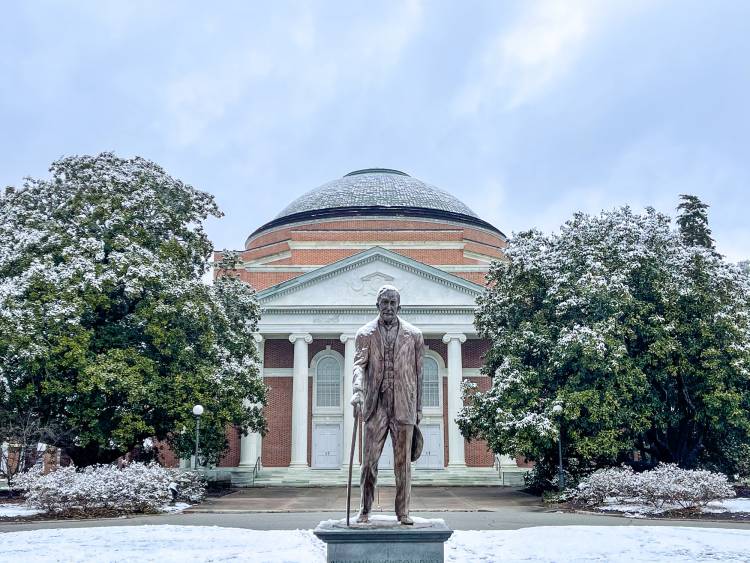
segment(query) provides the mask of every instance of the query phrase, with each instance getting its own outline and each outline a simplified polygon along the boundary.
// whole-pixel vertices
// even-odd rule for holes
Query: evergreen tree
[[[689,246],[700,246],[711,249],[714,249],[714,243],[708,223],[708,217],[707,210],[709,206],[701,201],[698,197],[693,195],[681,194],[680,196],[681,202],[678,206],[678,212],[677,223],[679,227],[680,235],[684,243]]]
[[[650,209],[640,216],[625,208],[595,216],[577,214],[556,234],[548,236],[533,230],[518,234],[509,241],[506,260],[494,263],[488,276],[489,284],[480,301],[475,326],[492,343],[483,371],[494,378],[491,389],[482,394],[467,386],[468,403],[458,420],[464,436],[485,438],[493,451],[535,460],[541,474],[555,475],[557,433],[562,424],[567,468],[583,471],[631,460],[636,449],[645,463],[675,462],[687,468],[702,464],[732,472],[742,470],[741,458],[750,442],[750,283],[737,266],[728,264],[709,247],[687,243],[682,232],[672,230],[669,218]],[[551,409],[564,406],[559,420]]]
[[[65,448],[77,465],[112,461],[150,437],[168,441],[184,456],[192,452],[194,420],[190,409],[198,402],[206,407],[201,422],[201,446],[208,459],[216,459],[226,447],[226,427],[236,425],[244,431],[265,429],[261,409],[265,401],[265,388],[259,373],[253,334],[260,312],[252,289],[232,277],[220,277],[212,287],[201,283],[212,247],[201,225],[208,216],[221,216],[213,197],[169,176],[162,168],[142,158],[122,159],[108,152],[95,156],[68,157],[51,164],[51,179],[27,179],[21,189],[7,189],[0,199],[0,408],[10,417],[34,411],[41,421],[58,429],[52,444]]]

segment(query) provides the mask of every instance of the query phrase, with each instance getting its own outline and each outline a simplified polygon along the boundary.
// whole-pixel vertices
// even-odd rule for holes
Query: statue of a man
[[[412,449],[413,439],[422,437],[417,426],[422,418],[422,374],[424,343],[421,331],[398,317],[400,309],[400,293],[395,287],[386,285],[379,290],[377,296],[378,317],[359,329],[356,336],[353,382],[354,394],[351,401],[355,409],[359,408],[364,422],[364,445],[361,472],[361,504],[357,523],[368,522],[377,481],[378,463],[387,435],[391,435],[394,452],[394,466],[396,489],[395,510],[399,523],[409,525],[414,523],[409,515],[411,476],[411,461],[415,461],[421,451],[421,442]]]

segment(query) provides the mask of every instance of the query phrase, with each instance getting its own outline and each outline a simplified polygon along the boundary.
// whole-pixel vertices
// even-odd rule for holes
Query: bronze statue
[[[411,477],[411,463],[419,457],[422,447],[422,438],[418,426],[422,418],[422,375],[424,340],[421,331],[398,317],[400,309],[400,294],[394,286],[382,286],[377,295],[378,318],[360,328],[356,334],[353,382],[354,394],[351,401],[356,413],[361,412],[365,427],[360,485],[361,499],[358,523],[368,522],[377,480],[378,462],[389,431],[393,442],[396,491],[395,511],[400,524],[410,525],[414,522],[409,516]]]

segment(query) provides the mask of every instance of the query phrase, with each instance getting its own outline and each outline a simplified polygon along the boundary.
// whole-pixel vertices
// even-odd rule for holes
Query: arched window
[[[316,407],[340,407],[341,383],[341,374],[339,362],[334,358],[329,356],[323,358],[318,361],[316,371]]]
[[[423,376],[422,399],[422,404],[423,408],[428,407],[440,407],[439,384],[440,386],[438,365],[435,359],[425,356],[423,363]]]

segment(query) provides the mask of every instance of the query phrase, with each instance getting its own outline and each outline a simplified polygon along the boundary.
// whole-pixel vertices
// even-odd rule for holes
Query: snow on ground
[[[44,513],[44,510],[29,508],[23,505],[9,504],[0,504],[0,518],[7,517],[29,517]],[[178,513],[190,508],[191,505],[183,502],[179,502],[172,505],[165,505],[161,508],[161,512],[170,513]]]
[[[660,508],[657,508],[651,505],[625,501],[619,502],[613,499],[607,499],[606,503],[598,508],[601,511],[605,511],[620,512],[633,517],[644,517],[647,515],[655,515],[674,510],[681,509],[680,505],[667,503]],[[750,498],[734,498],[709,502],[707,506],[702,508],[700,512],[707,513],[750,513]]]
[[[157,561],[164,563],[191,561],[274,563],[324,563],[326,546],[309,531],[261,531],[229,528],[162,525],[38,530],[0,534],[0,551],[7,560],[22,560],[26,563],[62,561],[71,562]],[[744,529],[632,526],[566,526],[528,528],[512,531],[457,531],[446,545],[446,561],[452,563],[504,562],[523,561],[528,563],[590,561],[621,563],[646,560],[651,563],[685,561],[734,563],[747,562],[750,531]]]
[[[22,505],[10,504],[0,504],[0,518],[5,517],[28,517],[43,513],[43,510],[29,508]]]
[[[172,513],[176,513],[181,512],[191,507],[191,505],[183,502],[179,502],[172,505],[164,505],[161,509],[162,512]]]
[[[701,511],[705,513],[720,513],[724,512],[735,513],[750,513],[750,498],[736,498],[732,499],[727,499],[720,501],[712,501]]]

